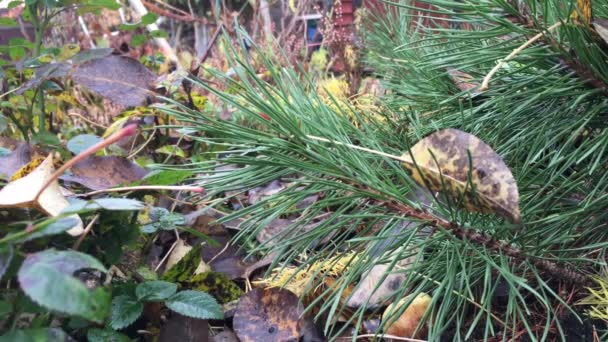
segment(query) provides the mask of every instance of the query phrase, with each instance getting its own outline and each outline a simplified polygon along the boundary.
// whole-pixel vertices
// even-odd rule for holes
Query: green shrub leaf
[[[110,307],[110,294],[105,288],[101,287],[90,289],[86,287],[84,283],[73,276],[76,271],[84,269],[92,269],[106,272],[105,267],[97,260],[89,255],[73,251],[59,251],[51,249],[27,256],[18,273],[18,279],[22,289],[32,300],[40,305],[52,310],[82,317],[89,320],[100,323],[107,317]]]
[[[177,289],[177,285],[174,283],[163,281],[148,281],[138,285],[135,292],[137,297],[140,301],[159,301],[164,300],[176,293]]]
[[[168,308],[176,312],[185,316],[202,319],[223,319],[223,312],[221,307],[213,297],[206,293],[198,291],[186,290],[177,293],[169,298],[166,302]]]
[[[112,311],[110,325],[112,328],[117,330],[124,328],[128,326],[137,320],[143,311],[143,304],[136,299],[130,296],[126,295],[121,295],[113,298],[112,303]]]
[[[95,135],[91,134],[82,134],[74,137],[67,142],[67,146],[68,150],[74,154],[78,154],[102,140],[101,138]]]

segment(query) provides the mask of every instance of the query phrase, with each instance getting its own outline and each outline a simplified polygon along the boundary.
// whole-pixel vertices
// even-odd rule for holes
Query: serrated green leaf
[[[169,298],[166,302],[166,306],[173,311],[185,316],[202,319],[223,319],[223,312],[221,307],[213,297],[206,293],[198,291],[186,290],[177,293]]]
[[[103,322],[109,313],[110,305],[110,293],[102,287],[91,289],[87,288],[83,282],[73,276],[76,271],[83,269],[93,269],[106,272],[105,267],[97,260],[89,255],[73,251],[58,251],[54,249],[49,249],[42,252],[31,254],[26,258],[18,272],[18,279],[21,287],[25,294],[38,304],[52,310],[82,317],[98,323]]]
[[[10,245],[6,245],[4,246],[0,246],[0,280],[1,280],[5,272],[6,272],[10,265],[14,255],[14,248]]]
[[[123,295],[113,298],[112,303],[112,310],[110,324],[111,327],[116,330],[124,328],[128,326],[134,322],[139,318],[143,311],[143,304],[136,299],[130,296],[126,295]]]
[[[150,12],[146,14],[141,18],[141,23],[145,25],[151,24],[155,22],[158,18],[159,17],[155,14]]]
[[[68,141],[66,146],[70,152],[74,154],[78,154],[102,140],[100,137],[92,134],[82,134],[74,137]]]
[[[176,293],[177,289],[177,284],[169,282],[163,281],[148,281],[138,285],[135,292],[137,297],[140,301],[161,301],[166,299]]]
[[[0,336],[0,342],[55,342],[66,341],[70,340],[68,335],[62,330],[58,328],[31,328],[33,329],[16,330],[12,331]]]
[[[142,34],[137,34],[132,36],[131,43],[132,46],[137,47],[142,45],[146,42],[147,38],[147,36]]]
[[[109,329],[102,329],[92,328],[87,331],[87,340],[90,342],[129,342],[131,341],[127,336]]]

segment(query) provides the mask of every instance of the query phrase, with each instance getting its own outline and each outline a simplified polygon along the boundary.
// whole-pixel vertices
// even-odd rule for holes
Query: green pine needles
[[[310,303],[310,311],[324,325],[326,336],[337,336],[348,326],[336,320],[341,314],[359,328],[369,313],[380,312],[380,306],[364,301],[355,307],[348,307],[340,297],[376,265],[387,265],[385,276],[402,275],[402,281],[388,302],[425,292],[431,295],[428,340],[438,340],[441,336],[456,340],[487,339],[568,339],[575,324],[588,334],[591,320],[577,301],[588,295],[587,280],[602,274],[608,237],[608,47],[580,12],[576,1],[490,0],[458,1],[430,0],[390,4],[383,13],[367,12],[363,29],[367,62],[387,88],[379,113],[361,112],[343,103],[326,104],[317,94],[314,82],[299,70],[279,64],[276,58],[256,50],[272,80],[259,78],[243,49],[228,52],[238,78],[223,78],[230,91],[222,92],[197,79],[193,83],[214,93],[236,114],[227,122],[171,102],[162,109],[180,119],[188,136],[214,147],[214,158],[187,166],[200,174],[212,206],[222,206],[228,198],[278,179],[287,184],[285,189],[230,214],[222,222],[243,218],[237,238],[254,252],[277,254],[274,265],[296,264],[303,268],[354,251],[356,255],[337,283],[323,288],[322,300]],[[522,224],[511,224],[497,216],[463,211],[417,186],[398,161],[349,147],[347,143],[399,156],[426,135],[444,128],[457,128],[477,136],[499,153],[513,173],[519,187]],[[500,61],[540,32],[544,34],[503,64],[483,92],[478,89],[482,80]],[[286,229],[261,243],[255,238],[270,222],[280,218],[291,220]],[[593,16],[608,18],[608,7],[596,3]],[[422,3],[436,6],[420,15],[416,5]],[[592,321],[600,337],[605,327],[604,322]],[[297,205],[311,196],[316,198],[304,207]],[[311,134],[340,144],[310,139]],[[414,260],[404,266],[402,260]]]

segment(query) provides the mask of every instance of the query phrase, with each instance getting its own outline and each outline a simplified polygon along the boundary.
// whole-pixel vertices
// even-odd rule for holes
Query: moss
[[[243,293],[240,287],[234,282],[224,273],[209,271],[193,276],[188,282],[190,288],[201,291],[207,292],[223,304],[230,302],[239,298]]]
[[[181,283],[189,282],[191,278],[201,261],[201,250],[202,246],[200,245],[195,246],[176,264],[164,273],[162,277],[162,280]]]

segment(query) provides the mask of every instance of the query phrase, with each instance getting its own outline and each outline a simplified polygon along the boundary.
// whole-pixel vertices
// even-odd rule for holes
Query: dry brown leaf
[[[17,145],[14,151],[5,156],[0,157],[0,177],[7,180],[17,171],[24,166],[29,163],[34,153],[34,148],[30,145],[26,143],[21,143]]]
[[[593,25],[596,31],[604,41],[608,44],[608,19],[606,19],[598,18],[593,21]]]
[[[411,172],[414,180],[421,185],[450,196],[455,203],[459,203],[462,197],[462,204],[467,210],[485,213],[494,213],[516,223],[520,222],[519,196],[516,182],[510,170],[499,155],[490,147],[474,135],[455,129],[447,129],[433,133],[412,146],[410,153],[406,153],[401,157],[406,161],[402,164]]]
[[[121,185],[128,184],[141,179],[146,175],[146,171],[136,164],[123,157],[113,156],[91,156],[74,165],[71,169],[71,174],[62,175],[61,179],[78,183],[93,190],[103,190]]]
[[[92,60],[75,67],[72,77],[75,82],[98,94],[103,97],[108,99],[115,103],[128,107],[143,105],[146,101],[153,93],[151,90],[156,79],[155,75],[135,59],[123,56],[110,55],[105,57]]]
[[[54,172],[53,158],[50,154],[39,166],[26,176],[18,179],[7,184],[0,192],[0,207],[6,208],[10,207],[27,208],[35,208],[51,216],[58,216],[69,204],[63,195],[57,181],[52,183],[40,194],[39,198],[35,198],[37,194]],[[77,218],[79,224],[67,231],[71,235],[80,235],[83,231],[82,222],[78,215],[73,215],[69,217]]]
[[[388,320],[385,324],[385,333],[391,335],[407,338],[424,338],[427,328],[423,325],[419,326],[426,310],[431,302],[431,297],[425,293],[419,293],[400,316],[398,318],[394,317],[400,308],[411,300],[410,296],[405,297],[395,304],[392,304],[385,309],[382,320]]]
[[[278,341],[296,341],[302,336],[301,327],[304,322],[301,318],[303,311],[302,307],[297,296],[291,292],[284,289],[276,288],[269,288],[265,289],[257,288],[242,296],[234,316],[233,323],[234,331],[242,342],[254,342],[263,341],[267,342]]]
[[[476,95],[480,93],[479,91],[480,83],[479,81],[469,74],[463,72],[459,70],[452,68],[447,68],[448,75],[457,87],[463,92],[467,91],[471,91],[471,95]]]

